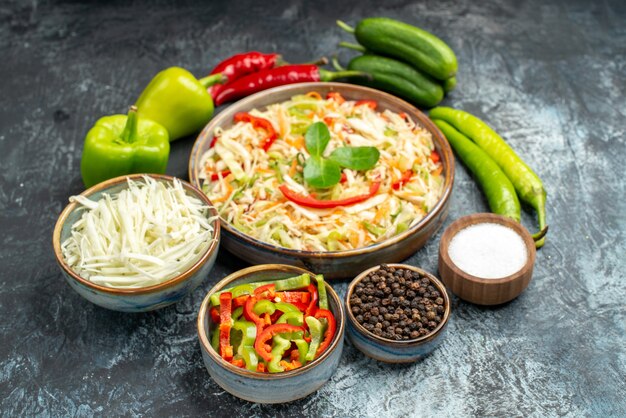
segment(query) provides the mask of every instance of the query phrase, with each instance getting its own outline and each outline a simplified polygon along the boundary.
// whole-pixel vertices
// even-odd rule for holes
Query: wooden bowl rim
[[[512,219],[501,215],[490,213],[478,213],[461,217],[456,220],[446,228],[440,240],[439,251],[439,257],[454,274],[463,279],[480,285],[489,286],[500,285],[518,280],[522,280],[533,268],[536,256],[536,250],[534,241],[531,235],[524,226]],[[522,268],[513,274],[500,278],[483,278],[472,275],[462,270],[451,260],[448,250],[451,241],[456,234],[463,229],[481,223],[496,223],[513,229],[522,239],[526,247],[528,256],[526,262]]]

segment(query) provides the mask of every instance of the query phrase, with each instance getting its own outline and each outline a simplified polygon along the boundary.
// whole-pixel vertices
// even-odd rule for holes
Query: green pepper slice
[[[311,341],[305,358],[308,361],[312,361],[315,357],[317,350],[321,343],[323,335],[323,330],[321,322],[313,316],[308,316],[305,320],[308,326],[310,333],[311,337]]]
[[[318,293],[318,304],[320,309],[324,309],[328,310],[328,301],[325,283],[323,275],[315,275],[315,279],[317,283]]]

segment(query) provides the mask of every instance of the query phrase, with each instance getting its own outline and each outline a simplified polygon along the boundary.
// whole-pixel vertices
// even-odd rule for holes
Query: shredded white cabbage
[[[162,283],[188,270],[207,250],[214,237],[213,218],[208,217],[209,208],[201,200],[187,194],[179,180],[175,179],[173,184],[166,184],[144,175],[143,181],[128,180],[128,188],[113,196],[104,193],[101,199],[94,201],[82,196],[71,196],[70,201],[74,201],[85,207],[82,217],[72,225],[71,236],[62,243],[62,253],[69,266],[80,276],[97,284],[117,288],[141,288]]]
[[[277,246],[301,250],[322,251],[348,250],[373,244],[400,233],[421,220],[441,198],[444,182],[441,163],[433,153],[434,145],[430,133],[407,117],[387,110],[381,112],[353,101],[320,98],[317,93],[295,96],[286,102],[273,104],[262,110],[254,109],[250,114],[269,120],[279,136],[266,153],[262,147],[267,133],[261,129],[254,129],[251,123],[239,122],[227,129],[218,129],[214,134],[219,137],[215,145],[202,156],[203,170],[200,174],[205,192],[215,205],[224,220],[247,235]],[[329,127],[331,139],[324,152],[327,157],[334,149],[344,146],[374,146],[381,152],[377,165],[366,172],[344,169],[345,181],[327,189],[312,189],[303,179],[303,162],[309,157],[303,136],[310,123],[323,120]],[[352,206],[319,209],[303,206],[286,199],[278,187],[284,184],[296,193],[322,200],[338,200],[368,193],[372,181],[382,182],[376,195]],[[398,187],[400,180],[410,171],[410,178]],[[223,175],[224,169],[231,172]]]

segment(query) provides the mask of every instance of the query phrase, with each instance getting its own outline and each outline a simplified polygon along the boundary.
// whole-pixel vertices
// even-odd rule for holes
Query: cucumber
[[[351,70],[361,71],[372,75],[371,80],[354,80],[354,82],[389,92],[419,106],[430,107],[436,106],[443,98],[444,94],[442,86],[437,81],[418,71],[409,65],[394,59],[371,54],[366,54],[352,59],[347,67]]]
[[[456,73],[458,66],[456,56],[450,47],[438,37],[426,31],[416,27],[390,18],[375,17],[361,20],[354,30],[357,41],[369,51],[399,59],[408,63],[433,77],[442,81],[453,77]],[[351,29],[341,21],[340,26],[347,31]]]

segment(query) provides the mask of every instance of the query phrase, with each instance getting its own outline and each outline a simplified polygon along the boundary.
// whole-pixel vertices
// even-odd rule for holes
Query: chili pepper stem
[[[363,72],[357,71],[351,71],[349,70],[333,72],[322,69],[319,69],[320,76],[320,80],[325,82],[332,81],[336,79],[343,78],[357,77],[372,78],[369,74]]]
[[[340,20],[337,20],[336,22],[339,27],[345,31],[349,33],[354,33],[355,31],[355,29],[344,22]]]
[[[226,77],[220,73],[210,75],[201,79],[197,80],[206,88],[210,87],[216,84],[223,84],[227,82],[228,81],[227,77]]]
[[[363,53],[366,52],[366,48],[360,45],[353,43],[343,41],[338,44],[341,48],[342,47],[358,51]]]
[[[341,65],[338,59],[337,55],[334,55],[331,60],[332,66],[338,71],[346,71],[346,68],[342,66]]]
[[[127,143],[134,143],[137,138],[137,114],[138,108],[134,105],[130,106],[126,123],[121,135],[120,136],[121,140]]]

